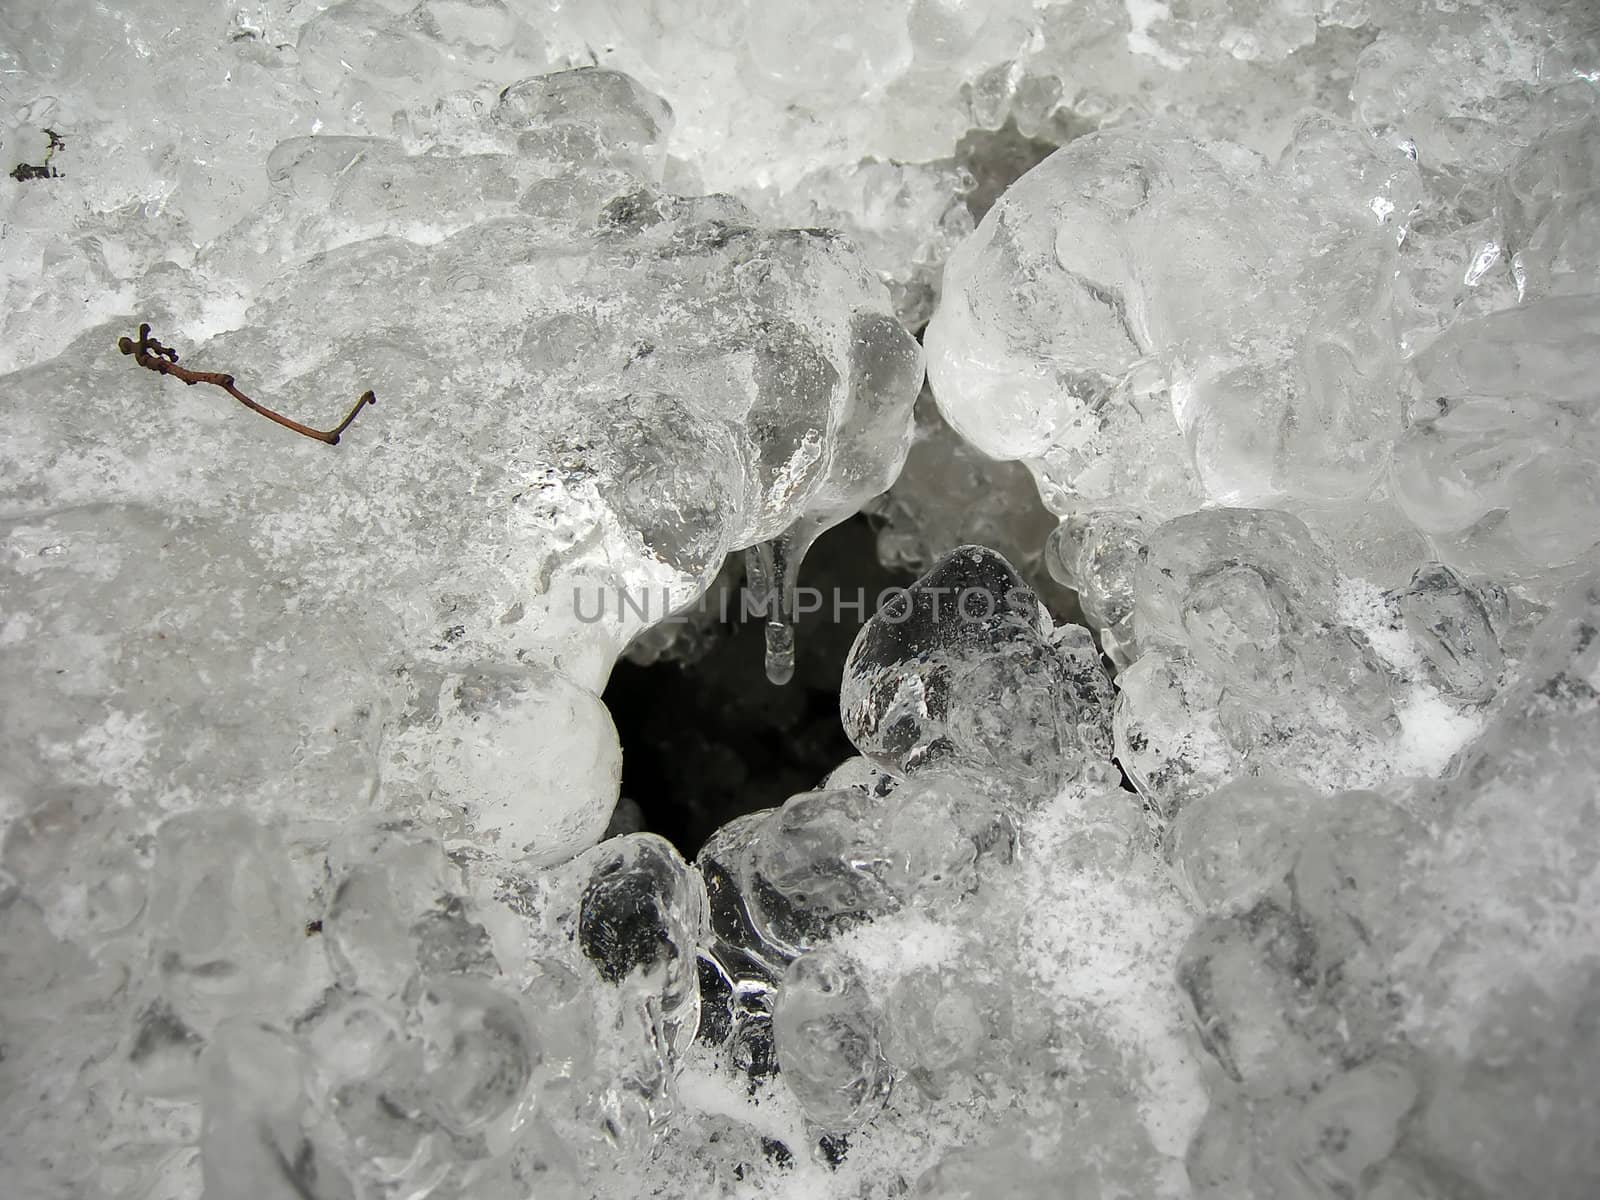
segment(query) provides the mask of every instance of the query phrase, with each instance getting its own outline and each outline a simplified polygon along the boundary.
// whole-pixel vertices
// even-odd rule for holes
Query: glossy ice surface
[[[1582,0],[895,0],[859,5],[710,0],[8,1],[0,11],[0,1192],[54,1200],[508,1200],[613,1197],[1589,1200],[1598,1193],[1600,776],[1600,25]],[[696,852],[644,831],[603,838],[619,793],[620,747],[600,692],[630,641],[671,658],[670,614],[742,570],[767,627],[766,673],[789,677],[806,552],[825,530],[866,509],[885,562],[921,573],[862,627],[839,678],[839,719],[857,754],[797,795],[759,795]],[[143,322],[180,357],[293,419],[325,429],[369,388],[378,399],[329,447],[117,352]]]

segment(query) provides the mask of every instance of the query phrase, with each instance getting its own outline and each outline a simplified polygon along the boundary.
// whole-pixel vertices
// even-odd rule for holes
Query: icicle
[[[820,516],[803,516],[777,537],[745,550],[746,584],[756,611],[765,612],[765,668],[768,679],[780,687],[792,679],[795,667],[797,589],[799,570],[806,555],[819,536],[856,511],[852,508],[839,508]]]
[[[794,613],[795,603],[794,587],[798,563],[791,560],[792,529],[769,541],[752,546],[745,551],[746,581],[758,610],[766,613],[765,636],[765,668],[768,679],[775,685],[785,685],[794,674],[795,654]]]

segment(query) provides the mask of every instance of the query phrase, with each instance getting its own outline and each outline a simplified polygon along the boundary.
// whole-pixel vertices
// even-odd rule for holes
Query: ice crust
[[[1594,417],[1600,323],[1600,36],[1579,0],[898,1],[851,7],[686,0],[268,0],[230,5],[17,0],[0,23],[0,451],[0,1191],[37,1198],[1022,1197],[1425,1200],[1598,1194],[1596,779],[1600,779],[1600,438]],[[726,824],[691,858],[648,831],[602,838],[618,794],[619,744],[600,694],[616,657],[673,654],[665,616],[739,574],[768,611],[768,674],[792,667],[794,591],[814,539],[864,508],[878,524],[880,557],[921,575],[862,628],[840,679],[840,721],[858,753],[807,790]],[[116,353],[138,325],[293,418],[327,426],[367,387],[379,398],[330,449]]]

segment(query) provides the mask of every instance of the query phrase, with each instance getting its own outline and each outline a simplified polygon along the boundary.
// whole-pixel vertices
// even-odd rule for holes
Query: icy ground
[[[32,1200],[499,1200],[721,1196],[1274,1200],[1592,1200],[1600,1188],[1600,79],[1600,15],[1587,0],[344,0],[5,0],[0,41],[0,1194]],[[693,858],[648,831],[610,836],[621,750],[601,694],[617,658],[688,659],[709,627],[659,622],[740,573],[764,611],[768,675],[788,677],[806,552],[823,532],[866,510],[884,561],[924,572],[861,629],[838,686],[850,757],[814,788],[723,825]]]

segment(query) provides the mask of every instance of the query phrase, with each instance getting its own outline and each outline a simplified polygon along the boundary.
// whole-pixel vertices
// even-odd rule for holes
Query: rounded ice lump
[[[1079,626],[1056,626],[1033,592],[1004,558],[983,547],[965,546],[951,551],[910,587],[884,605],[859,633],[846,664],[840,702],[845,730],[859,750],[887,770],[908,775],[948,769],[1004,778],[1049,795],[1064,782],[1095,770],[1109,754],[1103,724],[1109,689],[1093,647]]]

